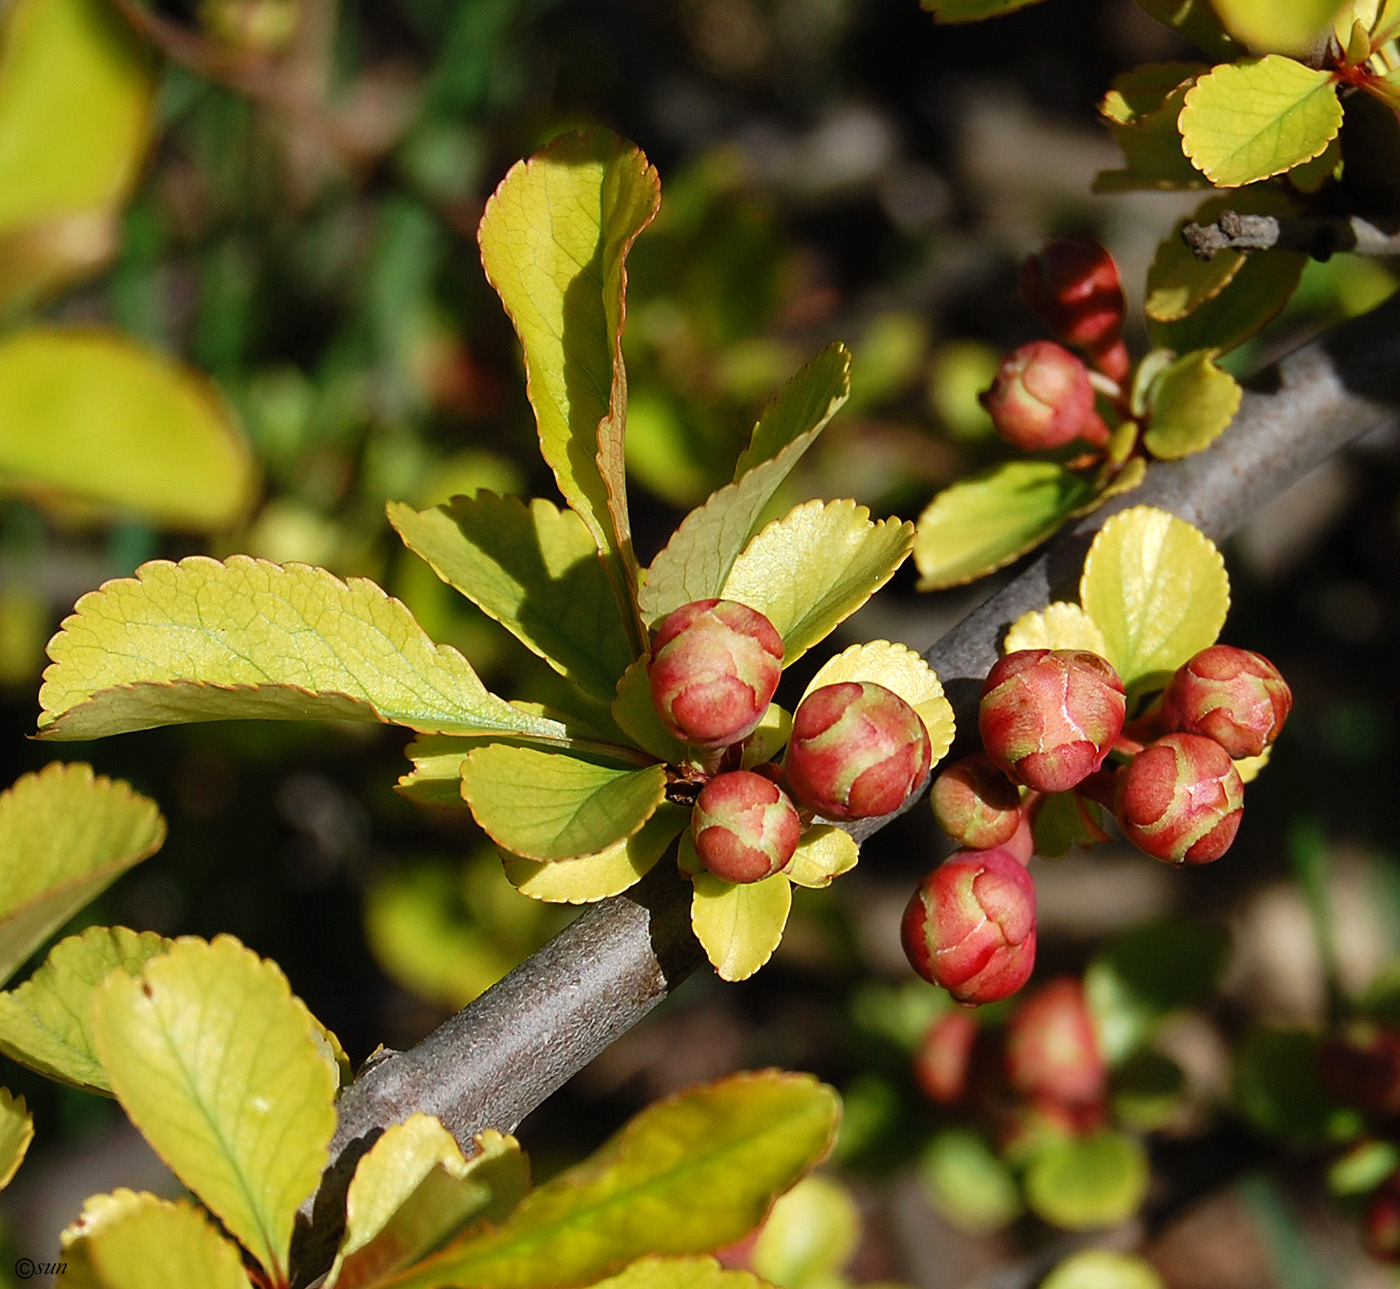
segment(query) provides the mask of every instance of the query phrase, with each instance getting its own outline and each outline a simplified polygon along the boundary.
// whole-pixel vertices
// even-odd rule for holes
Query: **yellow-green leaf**
[[[646,659],[639,659],[628,667],[618,684],[612,707],[613,718],[619,728],[641,748],[665,763],[678,765],[690,758],[694,753],[662,723],[651,697]]]
[[[1042,1283],[1040,1289],[1166,1289],[1166,1284],[1151,1263],[1138,1256],[1114,1252],[1106,1249],[1087,1249],[1073,1255],[1058,1264]]]
[[[1197,528],[1165,511],[1141,505],[1111,517],[1095,537],[1086,558],[1080,588],[1081,603],[1100,628],[1109,659],[1133,694],[1165,684],[1172,672],[1217,639],[1229,608],[1229,582],[1219,550]]]
[[[1186,154],[1218,187],[1237,187],[1284,172],[1321,154],[1341,126],[1342,108],[1331,72],[1310,67],[1273,53],[1261,59],[1221,65],[1199,78],[1187,93],[1179,122]]]
[[[524,858],[546,861],[593,855],[637,833],[665,797],[665,767],[623,768],[563,752],[495,743],[478,747],[468,754],[462,767],[462,793],[479,825],[500,846]]]
[[[792,377],[766,408],[753,430],[749,446],[740,454],[733,474],[736,482],[761,463],[775,458],[790,445],[818,432],[825,426],[846,401],[850,393],[851,353],[843,344],[835,343],[826,348]]]
[[[49,646],[51,664],[40,693],[40,732],[54,738],[88,738],[173,723],[225,719],[355,719],[404,725],[422,732],[529,735],[557,739],[568,735],[561,723],[528,714],[490,693],[456,649],[432,642],[405,607],[367,579],[342,581],[324,570],[234,556],[223,563],[196,555],[175,564],[155,560],[83,597]]]
[[[1196,63],[1148,64],[1116,77],[1112,88],[1099,105],[1099,110],[1125,157],[1123,169],[1100,172],[1093,181],[1094,191],[1109,192],[1137,189],[1173,190],[1206,186],[1206,180],[1184,154],[1178,120],[1187,92],[1206,68]]]
[[[1003,653],[1040,648],[1056,650],[1067,649],[1082,649],[1105,657],[1106,647],[1103,636],[1093,618],[1076,603],[1059,601],[1050,604],[1043,610],[1030,610],[1016,620],[1009,629],[1002,645]]]
[[[1143,439],[1145,446],[1160,459],[1177,459],[1201,450],[1215,440],[1229,425],[1240,405],[1243,391],[1234,378],[1213,362],[1209,351],[1199,350],[1187,354],[1167,366],[1153,381],[1148,397],[1148,427]]]
[[[213,531],[227,527],[242,515],[251,500],[254,471],[249,451],[214,387],[199,373],[115,333],[86,329],[30,328],[0,340],[0,480],[4,491],[67,495],[178,528]]]
[[[715,970],[726,981],[746,980],[768,961],[781,940],[791,905],[791,885],[786,873],[779,873],[758,882],[743,884],[729,883],[703,870],[695,873],[691,917],[693,930]]]
[[[673,1258],[649,1256],[635,1261],[622,1272],[594,1285],[591,1289],[772,1289],[769,1285],[750,1272],[723,1268],[713,1257],[705,1256]]]
[[[868,510],[847,499],[826,503],[816,499],[799,506],[761,531],[736,560],[721,591],[723,597],[743,602],[765,614],[782,637],[785,649],[784,666],[790,666],[884,585],[911,551],[914,532],[912,524],[892,519],[871,523]]]
[[[1031,1208],[1046,1221],[1070,1230],[1116,1225],[1132,1216],[1145,1200],[1151,1173],[1145,1149],[1136,1138],[1109,1128],[1081,1137],[1071,1137],[1048,1145],[1031,1163],[1024,1180],[1026,1199]]]
[[[231,937],[222,935],[210,943],[191,938],[178,939],[166,954],[148,962],[139,978],[113,972],[95,994],[93,1027],[97,1050],[114,1091],[131,1120],[170,1167],[275,1278],[285,1276],[293,1222],[299,1205],[317,1184],[334,1127],[337,1072],[319,1045],[311,1018],[276,965],[260,959]]]
[[[94,775],[89,765],[53,763],[40,772],[25,775],[0,797],[0,983],[4,982],[58,928],[131,866],[158,850],[165,837],[165,824],[154,804],[122,783]]]
[[[395,782],[396,791],[418,804],[446,808],[465,808],[466,804],[461,794],[461,767],[468,753],[477,743],[453,735],[419,735],[405,749],[405,755],[414,768]]]
[[[804,830],[792,859],[782,875],[795,884],[808,888],[825,888],[835,879],[854,868],[859,858],[859,846],[851,835],[843,829],[832,825],[817,825]]]
[[[1255,52],[1304,55],[1327,33],[1336,15],[1350,6],[1348,0],[1213,0],[1214,7],[1231,34]]]
[[[6,1088],[0,1088],[0,1189],[7,1187],[23,1161],[34,1135],[33,1120],[22,1096],[16,1097]]]
[[[93,993],[114,969],[138,976],[145,962],[165,952],[171,942],[153,932],[138,933],[123,927],[93,927],[56,944],[30,979],[16,989],[0,994],[0,1051],[49,1077],[96,1093],[111,1095],[111,1086],[96,1054],[92,1036]]]

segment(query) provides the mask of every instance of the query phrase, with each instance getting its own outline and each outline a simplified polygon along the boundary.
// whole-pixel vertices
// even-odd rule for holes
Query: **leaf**
[[[639,831],[595,854],[553,862],[538,862],[502,853],[506,877],[521,893],[533,899],[554,903],[591,903],[620,893],[633,885],[651,870],[688,823],[691,811],[674,803],[663,801]]]
[[[750,446],[741,454],[735,472],[735,481],[716,491],[686,518],[653,562],[638,596],[644,617],[652,624],[681,605],[718,595],[736,560],[760,529],[769,504],[798,461],[849,395],[851,354],[842,345],[831,345],[788,381],[754,428]]]
[[[40,733],[52,738],[89,738],[174,723],[223,719],[356,719],[398,724],[423,732],[522,735],[559,739],[567,733],[560,723],[528,714],[486,691],[468,662],[452,647],[432,643],[405,607],[367,579],[343,581],[321,569],[234,556],[223,563],[197,555],[174,564],[155,560],[83,597],[48,647],[51,659],[40,694]]]
[[[814,500],[795,507],[788,515],[762,529],[735,561],[720,595],[746,604],[765,614],[783,638],[785,669],[860,606],[891,577],[912,549],[914,526],[897,520],[870,521],[868,509],[849,500],[826,502]]]
[[[4,982],[57,929],[129,868],[158,850],[165,838],[165,824],[153,802],[134,793],[126,784],[95,775],[89,765],[54,763],[37,773],[26,774],[0,797],[0,983]]]
[[[966,23],[1004,15],[1036,3],[1041,0],[920,0],[921,8],[933,13],[939,23]]]
[[[1035,802],[1032,818],[1034,853],[1043,859],[1052,860],[1063,858],[1076,846],[1086,847],[1104,839],[1100,806],[1071,792],[1048,793]]]
[[[389,519],[408,547],[430,564],[440,577],[509,630],[560,673],[597,696],[611,699],[618,679],[632,659],[631,648],[593,538],[578,515],[539,498],[526,503],[482,491],[471,497],[459,496],[447,504],[421,512],[396,502],[388,506]]]
[[[1213,0],[1214,6],[1224,24],[1236,39],[1257,51],[1304,55],[1328,30],[1335,15],[1348,6],[1345,0]]]
[[[1229,582],[1220,552],[1197,528],[1165,511],[1140,505],[1111,517],[1095,536],[1086,559],[1080,587],[1081,603],[1100,628],[1107,648],[1107,655],[1132,695],[1164,685],[1172,672],[1217,639],[1229,607]]]
[[[805,828],[791,861],[782,874],[791,882],[807,888],[822,888],[828,886],[833,880],[854,868],[859,858],[859,847],[854,838],[842,828],[829,825],[818,825]]]
[[[1146,1151],[1136,1138],[1107,1128],[1085,1136],[1067,1138],[1050,1143],[1033,1160],[1023,1181],[1028,1205],[1046,1221],[1071,1231],[1115,1225],[1134,1215],[1144,1202],[1151,1177]]]
[[[689,760],[695,753],[663,724],[652,701],[646,659],[639,659],[628,667],[618,684],[612,707],[613,718],[621,730],[640,747],[666,764],[679,765]]]
[[[1139,6],[1159,22],[1173,29],[1218,60],[1229,60],[1239,56],[1241,49],[1222,25],[1209,0],[1136,0]]]
[[[786,873],[779,873],[755,883],[732,884],[702,870],[693,875],[694,890],[691,913],[692,928],[720,978],[730,981],[746,980],[768,961],[781,940],[791,906],[791,885]]]
[[[1004,653],[1039,648],[1056,650],[1079,649],[1105,656],[1106,648],[1102,634],[1092,617],[1076,603],[1060,601],[1049,604],[1044,610],[1027,612],[1015,621],[1008,631],[1002,645]]]
[[[1341,127],[1342,109],[1331,72],[1312,69],[1281,55],[1271,54],[1261,59],[1221,65],[1197,80],[1186,96],[1179,122],[1186,156],[1219,187],[1237,187],[1282,173],[1319,155]]]
[[[919,1179],[931,1205],[956,1228],[971,1235],[988,1235],[1009,1226],[1023,1211],[1022,1199],[1010,1168],[978,1131],[968,1128],[950,1128],[935,1133],[919,1160]]]
[[[1117,76],[1110,91],[1099,104],[1099,111],[1124,155],[1124,168],[1097,173],[1091,186],[1095,192],[1115,192],[1133,189],[1172,190],[1205,187],[1207,181],[1184,154],[1178,120],[1187,92],[1206,68],[1198,63],[1149,64]]]
[[[1104,1249],[1087,1249],[1072,1255],[1057,1265],[1041,1284],[1040,1289],[1166,1289],[1165,1283],[1151,1263],[1135,1255],[1119,1253]]]
[[[484,1289],[539,1289],[590,1284],[643,1256],[700,1254],[738,1240],[760,1223],[773,1201],[830,1151],[840,1112],[836,1093],[807,1075],[765,1071],[736,1075],[717,1083],[696,1088],[649,1106],[591,1156],[534,1190],[505,1222],[491,1229],[468,1233],[382,1289],[419,1289],[448,1284]]]
[[[1320,1070],[1321,1037],[1308,1031],[1259,1026],[1248,1033],[1235,1050],[1234,1092],[1237,1108],[1250,1125],[1268,1136],[1296,1146],[1314,1148],[1323,1144],[1349,1140],[1361,1133],[1362,1119],[1356,1110],[1334,1103],[1323,1085]]]
[[[640,151],[605,130],[561,136],[534,157],[513,167],[487,204],[479,232],[483,266],[511,318],[524,349],[528,393],[537,421],[541,450],[568,505],[582,517],[603,556],[621,605],[632,610],[637,573],[627,510],[624,457],[626,382],[620,345],[625,313],[626,257],[639,233],[653,220],[661,199],[658,175]]]
[[[661,764],[639,769],[603,764],[568,753],[496,743],[478,747],[469,753],[462,767],[462,792],[480,826],[502,847],[529,860],[564,860],[596,853],[637,833],[664,798],[666,774]]]
[[[299,1205],[318,1183],[335,1123],[336,1070],[319,1047],[311,1018],[275,964],[259,959],[229,935],[207,943],[190,937],[177,940],[166,954],[147,963],[140,979],[113,972],[95,994],[93,1027],[97,1050],[119,1102],[153,1148],[274,1278],[285,1277],[293,1222]]]
[[[154,933],[137,933],[122,927],[93,927],[57,943],[31,978],[14,990],[0,993],[0,1051],[48,1077],[92,1092],[111,1095],[111,1086],[97,1056],[92,1037],[93,992],[114,969],[138,976],[145,963],[168,950],[170,941]]]
[[[1149,393],[1149,421],[1143,440],[1145,446],[1158,458],[1172,460],[1200,451],[1216,439],[1228,427],[1239,407],[1243,391],[1232,376],[1215,365],[1208,350],[1197,350],[1178,359],[1165,368],[1154,381]]]
[[[55,491],[140,516],[161,525],[194,530],[218,530],[230,526],[248,509],[254,483],[254,469],[248,449],[214,387],[200,374],[113,332],[31,327],[0,340],[0,473],[5,490],[44,495]]]
[[[1049,461],[1014,461],[940,491],[918,519],[913,555],[921,577],[917,587],[922,590],[935,590],[968,583],[1009,564],[1051,536],[1077,507],[1093,495],[1092,483],[1059,465]]]
[[[404,750],[414,768],[395,782],[395,790],[419,805],[447,808],[465,808],[466,804],[461,794],[461,768],[469,751],[476,746],[476,741],[450,735],[419,735]]]
[[[638,1259],[617,1275],[595,1284],[592,1289],[772,1289],[752,1272],[724,1268],[712,1257],[667,1258],[651,1256]]]
[[[7,1187],[23,1161],[34,1135],[33,1119],[22,1096],[16,1097],[6,1088],[0,1088],[0,1189]]]

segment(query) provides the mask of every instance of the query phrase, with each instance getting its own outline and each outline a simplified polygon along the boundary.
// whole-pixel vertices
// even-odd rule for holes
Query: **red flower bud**
[[[1258,653],[1225,645],[1214,645],[1200,652],[1175,673],[1164,694],[1161,713],[1167,729],[1212,737],[1234,759],[1259,755],[1278,735],[1292,707],[1291,690],[1274,665]]]
[[[1086,1003],[1082,981],[1067,976],[1048,983],[1019,1005],[1008,1024],[1006,1054],[1008,1076],[1015,1089],[1031,1099],[1067,1106],[1087,1106],[1102,1100],[1107,1082],[1107,1068]]]
[[[924,879],[909,902],[902,923],[902,943],[913,968],[926,979],[948,990],[957,1001],[973,1005],[994,1001],[1018,991],[1032,973],[1035,951],[1035,887],[1028,871],[1014,856],[1001,848],[977,852],[958,852]]]
[[[934,781],[930,791],[932,810],[939,825],[960,846],[973,850],[990,849],[1007,843],[1014,837],[1021,822],[1021,800],[1017,788],[983,752],[964,758],[943,770]]]
[[[1137,754],[1118,776],[1115,815],[1127,839],[1147,854],[1169,862],[1199,864],[1215,861],[1230,847],[1242,818],[1243,784],[1228,754],[1213,739],[1186,733],[1165,735]]]
[[[1053,242],[1039,254],[1026,259],[1021,272],[1021,294],[1027,306],[1057,340],[1085,351],[1102,371],[1115,381],[1123,381],[1129,370],[1129,358],[1120,333],[1127,308],[1117,267],[1104,246],[1088,236],[1075,236]]]
[[[845,820],[881,816],[898,809],[922,785],[931,765],[931,744],[923,721],[912,707],[889,689],[873,682],[842,682],[817,688],[802,700],[795,714],[784,765],[790,787],[799,800],[824,817]]]
[[[914,1072],[921,1088],[934,1102],[947,1105],[957,1102],[966,1093],[973,1050],[980,1028],[979,1022],[967,1010],[955,1009],[945,1013],[934,1022],[926,1033],[914,1058]]]
[[[708,599],[685,604],[665,617],[653,639],[648,675],[652,700],[664,724],[682,741],[700,748],[722,748],[746,738],[757,727],[778,685],[784,651],[781,638],[764,614],[736,601]]]
[[[1338,1033],[1328,1038],[1319,1052],[1319,1070],[1325,1089],[1333,1098],[1366,1114],[1388,1117],[1400,1114],[1400,1033],[1372,1022],[1357,1020],[1349,1023]]]
[[[1083,361],[1053,341],[1033,341],[1004,358],[991,388],[980,397],[998,432],[1009,442],[1027,452],[1061,447],[1080,437],[1098,445],[1106,443],[1108,431],[1095,409],[1095,394]]]
[[[1380,1185],[1368,1200],[1362,1223],[1362,1243],[1367,1253],[1375,1259],[1388,1263],[1400,1263],[1400,1173],[1395,1173]]]
[[[691,821],[692,839],[699,859],[712,874],[732,883],[749,883],[768,878],[789,865],[803,830],[795,807],[785,793],[769,779],[752,771],[738,770],[717,775],[706,784],[697,796]]]
[[[1041,792],[1067,791],[1100,767],[1121,731],[1127,705],[1122,681],[1108,661],[1088,651],[1032,649],[1009,653],[993,667],[983,685],[978,725],[987,755],[1013,780]]]

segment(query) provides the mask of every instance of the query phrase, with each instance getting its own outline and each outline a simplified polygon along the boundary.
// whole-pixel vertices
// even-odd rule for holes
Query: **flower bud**
[[[1121,731],[1126,711],[1125,687],[1111,664],[1089,651],[1032,649],[1013,652],[997,662],[984,683],[979,711],[979,729],[988,757],[1014,781],[1041,792],[1067,791],[1100,767]]]
[[[1040,253],[1025,260],[1020,279],[1022,297],[1028,308],[1060,342],[1085,351],[1104,374],[1120,382],[1128,375],[1129,358],[1120,333],[1127,308],[1118,271],[1110,254],[1100,243],[1086,236],[1075,236],[1053,242]]]
[[[752,771],[738,770],[717,775],[704,786],[696,799],[691,822],[692,838],[697,855],[709,873],[732,883],[752,883],[766,878],[788,867],[803,831],[796,808],[784,792],[769,779]]]
[[[1118,776],[1114,815],[1128,840],[1149,855],[1169,862],[1198,864],[1211,862],[1223,855],[1235,837],[1242,817],[1243,783],[1229,755],[1213,739],[1187,733],[1164,735],[1137,754]]]
[[[800,801],[825,818],[847,820],[885,815],[899,808],[922,784],[931,766],[931,744],[922,719],[908,703],[885,687],[875,683],[847,681],[821,687],[808,694],[797,707],[784,764],[789,786]]]
[[[1053,341],[1034,341],[1016,350],[1003,360],[992,387],[979,398],[1000,435],[1025,452],[1059,448],[1080,437],[1100,445],[1107,440],[1107,429],[1095,409],[1095,394],[1083,361]]]
[[[781,638],[764,614],[734,600],[704,599],[679,607],[662,621],[653,640],[648,675],[652,700],[662,721],[681,741],[700,748],[722,748],[746,738],[758,726],[779,682],[784,649]]]
[[[1386,1263],[1400,1263],[1400,1172],[1388,1177],[1369,1197],[1363,1216],[1361,1232],[1363,1247],[1371,1257]]]
[[[1335,1100],[1369,1115],[1391,1117],[1400,1114],[1400,1033],[1371,1021],[1354,1020],[1325,1041],[1318,1055],[1319,1070],[1324,1087]]]
[[[958,852],[924,879],[906,907],[901,930],[904,949],[914,969],[925,979],[948,990],[957,1001],[972,1005],[994,1001],[1016,992],[1028,979],[1034,964],[1036,907],[1034,883],[1027,869],[1012,855],[1000,848],[981,852]]]
[[[1014,1088],[1029,1098],[1071,1107],[1095,1104],[1102,1100],[1106,1088],[1107,1068],[1086,1002],[1082,981],[1066,976],[1046,984],[1018,1006],[1008,1024],[1006,1054],[1008,1076]]]
[[[1292,707],[1291,689],[1273,664],[1258,653],[1225,645],[1214,645],[1197,654],[1175,673],[1163,697],[1161,715],[1167,729],[1212,737],[1234,759],[1257,756],[1277,737]]]
[[[966,757],[943,770],[933,783],[930,792],[931,805],[938,824],[959,846],[974,850],[989,849],[1005,844],[1014,837],[1021,822],[1021,800],[1017,788],[983,752]]]
[[[927,1031],[914,1057],[914,1072],[919,1085],[930,1099],[940,1104],[952,1105],[966,1094],[973,1051],[980,1029],[980,1023],[966,1010],[954,1009],[941,1015]]]

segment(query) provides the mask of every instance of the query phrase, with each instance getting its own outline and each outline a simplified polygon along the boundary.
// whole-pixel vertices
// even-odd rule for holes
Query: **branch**
[[[1325,261],[1340,250],[1377,257],[1400,255],[1400,233],[1389,232],[1359,216],[1339,217],[1280,217],[1224,211],[1213,224],[1187,223],[1182,230],[1181,238],[1200,260],[1208,261],[1221,251],[1274,249],[1300,251],[1319,261]]]

